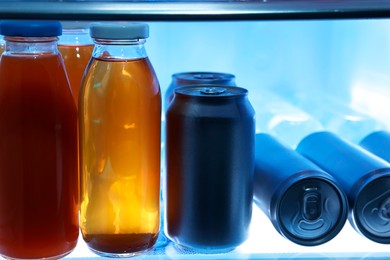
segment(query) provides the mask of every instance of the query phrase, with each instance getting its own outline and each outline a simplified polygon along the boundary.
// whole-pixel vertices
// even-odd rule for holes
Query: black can
[[[217,85],[232,86],[236,86],[235,80],[235,76],[233,74],[216,72],[184,72],[180,73],[176,73],[172,75],[172,79],[171,83],[166,91],[164,101],[165,109],[167,109],[169,104],[172,102],[175,93],[175,89],[185,86],[202,85],[206,84],[207,85]]]
[[[278,232],[290,240],[300,245],[311,246],[319,245],[329,241],[337,235],[345,224],[348,213],[348,204],[346,196],[333,177],[293,149],[289,148],[270,135],[261,133],[256,135],[254,190],[254,201],[269,218]]]
[[[390,164],[384,160],[353,143],[347,141],[329,132],[319,132],[310,135],[304,138],[297,147],[297,151],[307,157],[323,169],[331,174],[341,185],[348,197],[350,209],[349,220],[353,227],[360,233],[375,242],[386,244],[390,244]]]
[[[247,97],[247,90],[237,87],[207,85],[203,86],[184,87],[177,89],[172,103],[167,112],[166,119],[167,132],[166,141],[166,217],[165,231],[167,236],[181,248],[191,249],[204,253],[214,253],[230,251],[246,240],[251,219],[253,198],[254,147],[255,137],[255,113]]]

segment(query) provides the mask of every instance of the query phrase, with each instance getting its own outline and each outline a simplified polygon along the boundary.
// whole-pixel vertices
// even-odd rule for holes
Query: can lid
[[[0,24],[0,34],[7,36],[31,37],[47,37],[60,36],[62,33],[62,29],[60,21],[50,21],[28,20],[22,20],[18,21],[12,20],[3,20]]]
[[[148,24],[144,23],[124,22],[108,22],[106,23],[103,22],[99,23],[93,23],[90,28],[90,34],[92,38],[107,39],[119,40],[140,39],[144,39],[149,37],[149,28]]]
[[[346,221],[348,213],[348,205],[346,195],[331,181],[325,178],[319,177],[308,178],[303,179],[295,183],[287,189],[279,203],[277,215],[281,233],[286,237],[295,243],[308,246],[312,246],[322,244],[330,240],[338,234],[344,225]]]
[[[202,85],[198,86],[199,85],[180,87],[175,90],[175,95],[182,96],[201,97],[205,97],[209,98],[211,97],[215,98],[226,97],[230,98],[231,97],[235,97],[246,96],[248,92],[246,89],[238,87],[232,86],[219,85],[205,84],[206,85]]]
[[[353,215],[357,228],[363,235],[372,240],[379,243],[390,244],[390,175],[380,177],[368,182],[359,192],[355,202]]]
[[[232,74],[227,73],[211,72],[185,72],[181,73],[177,73],[172,75],[173,78],[180,84],[177,84],[182,86],[186,85],[203,84],[213,84],[228,85],[232,86],[235,85],[235,81],[234,83],[235,76]]]

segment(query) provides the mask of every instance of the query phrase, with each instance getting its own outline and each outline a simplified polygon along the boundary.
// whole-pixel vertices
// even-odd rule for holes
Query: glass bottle
[[[5,47],[5,42],[2,35],[0,35],[0,57],[3,52]]]
[[[96,45],[82,82],[79,104],[80,124],[81,186],[81,230],[85,241],[91,250],[99,255],[121,257],[133,256],[150,249],[157,239],[159,228],[160,156],[161,99],[160,88],[154,70],[145,50],[144,44],[149,32],[148,25],[141,23],[97,23],[90,26],[90,33]]]
[[[77,108],[78,104],[78,95],[81,83],[81,80],[86,67],[91,57],[94,45],[92,40],[89,34],[89,29],[88,24],[80,22],[62,22],[63,28],[63,35],[59,37],[58,48],[63,57],[68,77],[72,90],[75,102]]]
[[[76,245],[79,233],[78,204],[78,190],[79,184],[77,158],[77,113],[61,56],[57,48],[57,38],[61,33],[61,26],[60,22],[36,21],[3,21],[0,26],[1,33],[5,36],[6,48],[1,57],[0,76],[0,216],[0,254],[7,258],[21,258],[25,259],[44,258],[59,258],[69,253]]]

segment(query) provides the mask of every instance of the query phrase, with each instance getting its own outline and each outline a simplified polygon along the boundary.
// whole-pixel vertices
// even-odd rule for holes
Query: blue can
[[[365,149],[374,154],[380,157],[388,162],[390,162],[390,132],[382,130],[383,131],[376,131],[369,134],[363,138],[359,144]]]
[[[165,111],[173,99],[176,89],[182,87],[186,86],[213,85],[236,86],[235,75],[228,73],[217,72],[205,71],[197,71],[193,72],[186,72],[176,73],[172,75],[172,80],[165,94],[164,101]]]
[[[286,146],[270,135],[262,133],[256,135],[256,153],[254,183],[254,196],[255,202],[269,218],[278,232],[290,240],[300,245],[311,246],[319,245],[329,241],[337,235],[345,224],[348,213],[348,206],[347,197],[333,177],[296,151]]]
[[[174,99],[167,112],[166,119],[166,184],[165,233],[180,248],[195,250],[204,253],[216,253],[230,251],[246,240],[252,215],[255,129],[255,113],[247,97],[247,90],[238,87],[207,85],[180,88],[176,90]]]
[[[360,233],[375,242],[386,244],[390,244],[390,164],[384,160],[353,143],[347,141],[330,132],[318,132],[303,138],[296,150],[311,160],[333,176],[341,185],[348,197],[350,208],[349,220],[353,227]]]

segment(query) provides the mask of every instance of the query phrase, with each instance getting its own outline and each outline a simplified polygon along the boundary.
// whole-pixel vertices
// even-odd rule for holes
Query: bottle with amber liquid
[[[159,232],[160,156],[160,143],[161,97],[159,84],[143,44],[149,33],[149,25],[141,23],[98,23],[90,25],[90,33],[95,43],[95,47],[82,82],[80,93],[79,108],[80,131],[81,197],[80,222],[83,239],[91,250],[100,256],[126,257],[140,254],[150,249],[155,243]]]
[[[0,253],[4,258],[21,259],[35,259],[39,258],[54,259],[60,258],[73,250],[77,243],[79,231],[78,204],[78,195],[79,179],[77,165],[77,113],[61,56],[57,48],[58,37],[61,33],[61,26],[60,22],[38,21],[3,21],[0,25],[0,33],[4,35],[6,48],[1,57],[0,77]]]
[[[68,77],[72,90],[76,106],[78,106],[78,96],[82,77],[86,67],[91,57],[94,46],[93,42],[89,34],[89,25],[84,22],[62,22],[62,28],[63,26],[62,35],[59,37],[58,48],[63,57]]]

